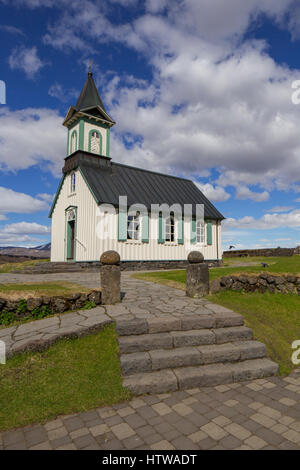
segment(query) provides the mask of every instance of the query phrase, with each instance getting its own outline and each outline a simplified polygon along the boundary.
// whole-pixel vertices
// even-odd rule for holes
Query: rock
[[[203,254],[199,251],[193,251],[189,253],[188,258],[188,262],[192,264],[199,263],[203,263],[204,259],[204,258]]]
[[[95,291],[97,290],[93,291],[88,295],[88,300],[93,302],[97,305],[99,305],[101,302],[101,291]]]
[[[17,310],[19,301],[14,301],[8,300],[6,301],[5,310],[6,310],[10,312],[12,311],[16,311]]]
[[[69,303],[66,298],[60,297],[56,297],[51,300],[51,304],[52,310],[56,313],[62,313],[67,310],[69,309]]]
[[[219,279],[215,279],[210,282],[210,293],[213,294],[219,292],[221,288],[221,284]]]
[[[35,308],[39,308],[42,304],[42,298],[28,298],[27,301],[27,307],[30,312],[34,310]]]
[[[1,312],[4,308],[6,304],[6,300],[1,298],[0,299],[0,310]]]
[[[110,250],[103,253],[100,258],[100,262],[104,265],[119,265],[120,263],[120,255],[116,251]]]
[[[275,277],[275,284],[278,286],[284,284],[285,281],[283,277],[279,276],[277,277]]]

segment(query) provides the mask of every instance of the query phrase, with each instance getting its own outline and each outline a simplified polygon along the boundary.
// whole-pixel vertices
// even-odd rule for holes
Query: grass
[[[91,291],[81,285],[69,282],[64,282],[60,281],[59,283],[39,283],[19,284],[15,283],[9,284],[0,284],[0,296],[5,299],[16,300],[20,298],[25,299],[29,297],[52,296],[57,296],[55,295],[63,296],[79,292],[83,293]]]
[[[293,351],[291,347],[293,341],[300,340],[300,315],[299,296],[291,294],[287,295],[266,293],[262,294],[256,293],[246,293],[230,291],[224,291],[207,297],[210,301],[224,306],[242,314],[246,325],[253,330],[255,339],[264,343],[267,347],[268,354],[273,360],[279,364],[279,374],[284,375],[290,373],[295,367],[291,361]]]
[[[253,330],[255,339],[266,344],[269,356],[280,365],[279,373],[283,375],[291,372],[295,366],[291,363],[292,350],[291,345],[293,341],[300,340],[300,301],[299,296],[292,294],[251,293],[224,291],[207,297],[210,301],[224,306],[242,314],[246,325]],[[255,273],[266,271],[273,273],[300,273],[300,256],[293,257],[283,257],[265,258],[261,257],[237,259],[233,258],[224,260],[227,265],[223,268],[210,268],[210,280],[232,274],[236,274],[244,272]],[[156,272],[140,273],[133,276],[137,278],[170,286],[185,289],[186,275],[186,270],[173,270]],[[265,262],[270,265],[266,270],[262,268],[260,262]],[[236,266],[236,264],[249,262],[250,266]],[[251,263],[256,263],[255,267]]]
[[[47,259],[36,259],[38,260],[33,260],[17,263],[6,263],[0,264],[0,273],[10,273],[13,271],[20,271],[29,266],[33,266],[41,262],[48,262],[51,260]]]
[[[61,340],[46,351],[41,353],[25,353],[18,355],[7,361],[7,365],[0,365],[0,431],[36,422],[44,422],[61,414],[70,414],[124,401],[130,399],[130,393],[122,387],[122,383],[116,332],[114,325],[109,325],[97,334],[73,340]]]

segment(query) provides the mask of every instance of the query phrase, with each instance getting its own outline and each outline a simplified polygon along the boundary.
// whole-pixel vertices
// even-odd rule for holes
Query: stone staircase
[[[121,365],[123,376],[123,385],[136,395],[148,393],[163,393],[176,390],[206,386],[211,386],[271,376],[277,373],[279,366],[266,357],[266,345],[253,340],[253,331],[244,326],[243,317],[224,308],[223,312],[206,315],[202,314],[179,317],[167,317],[148,319],[119,320],[116,325],[118,336]]]

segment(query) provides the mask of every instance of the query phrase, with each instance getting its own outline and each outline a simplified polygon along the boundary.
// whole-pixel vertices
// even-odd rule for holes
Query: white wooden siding
[[[182,245],[175,243],[169,243],[159,244],[157,240],[158,224],[157,219],[149,218],[149,243],[130,241],[121,242],[117,241],[118,225],[118,215],[106,214],[108,226],[115,235],[115,239],[99,239],[96,234],[97,223],[103,219],[97,218],[98,207],[80,172],[76,170],[76,190],[74,194],[70,195],[70,176],[66,177],[57,200],[52,216],[52,237],[51,262],[66,261],[66,223],[65,212],[68,207],[73,206],[77,207],[76,236],[76,261],[97,261],[103,252],[109,250],[116,250],[120,255],[122,261],[161,260],[185,260],[189,252],[194,249],[202,251],[206,260],[222,259],[221,242],[221,224],[211,220],[212,226],[212,246],[186,243]],[[191,230],[189,221],[185,221],[184,232],[189,239]]]

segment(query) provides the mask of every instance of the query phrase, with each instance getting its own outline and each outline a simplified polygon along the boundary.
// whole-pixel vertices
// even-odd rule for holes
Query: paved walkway
[[[43,425],[38,424],[0,434],[0,449],[10,450],[21,449],[41,450],[46,449],[72,450],[81,449],[115,450],[120,449],[186,450],[223,449],[283,449],[287,450],[300,449],[300,374],[295,373],[284,379],[276,377],[256,380],[251,382],[174,392],[170,394],[145,396],[137,398],[125,403],[58,418]]]
[[[152,449],[156,450],[183,449],[300,449],[300,370],[285,378],[276,377],[248,382],[181,391],[160,395],[142,396],[125,403],[89,411],[70,416],[63,416],[45,424],[38,424],[0,434],[0,449]],[[126,294],[121,305],[106,308],[101,313],[103,320],[112,319],[128,319],[139,318],[152,320],[156,317],[175,318],[188,314],[211,313],[221,308],[206,301],[186,298],[183,291],[132,279],[128,273],[122,273],[122,288]],[[88,287],[99,287],[99,275],[94,273],[81,274],[52,274],[37,276],[0,274],[0,282],[30,282],[56,280],[62,279],[80,283]],[[62,315],[61,320],[69,315],[80,315],[79,323],[91,321],[96,310]],[[44,322],[52,319],[46,319],[35,323]],[[46,328],[56,327],[52,325]]]
[[[79,337],[101,329],[104,325],[115,320],[130,320],[136,318],[154,321],[159,318],[165,320],[172,318],[177,319],[186,315],[211,314],[218,313],[224,309],[205,300],[195,300],[186,297],[184,291],[134,279],[127,273],[122,273],[122,284],[123,298],[122,303],[114,306],[106,306],[59,315],[9,328],[0,329],[0,340],[4,341],[6,345],[7,357],[11,357],[15,353],[27,350],[41,350],[48,347],[60,338],[69,337]],[[98,288],[100,283],[100,277],[98,273],[65,273],[63,274],[29,275],[17,274],[0,274],[0,283],[32,283],[63,280],[78,283],[89,288]]]

